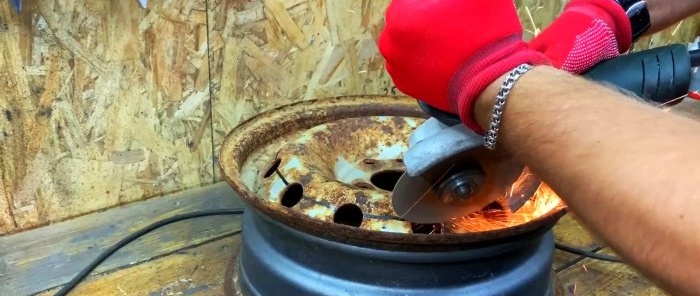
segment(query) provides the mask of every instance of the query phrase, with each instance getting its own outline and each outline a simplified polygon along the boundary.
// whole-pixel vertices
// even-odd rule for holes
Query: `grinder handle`
[[[675,44],[642,51],[630,53],[601,62],[582,75],[592,80],[614,85],[647,100],[662,104],[668,103],[686,95],[690,88],[692,73],[691,59],[687,46],[680,44]]]

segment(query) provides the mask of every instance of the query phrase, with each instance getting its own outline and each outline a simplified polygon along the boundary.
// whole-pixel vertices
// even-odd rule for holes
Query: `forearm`
[[[602,238],[616,251],[645,274],[670,291],[682,294],[700,291],[700,231],[700,194],[696,187],[700,171],[700,154],[696,151],[700,145],[700,123],[655,109],[624,97],[617,93],[552,68],[538,67],[521,78],[514,88],[507,102],[499,135],[499,144],[532,169],[562,197],[570,208],[594,232]],[[487,128],[498,84],[492,84],[477,101],[475,112],[478,122]]]
[[[647,31],[647,35],[655,33],[667,28],[672,25],[700,11],[700,0],[646,0],[651,18],[651,28]]]

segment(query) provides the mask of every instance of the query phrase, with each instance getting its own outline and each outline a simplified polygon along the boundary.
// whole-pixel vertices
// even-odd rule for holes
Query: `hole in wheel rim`
[[[358,227],[362,224],[363,218],[363,214],[361,209],[357,205],[353,204],[346,204],[339,207],[336,211],[333,218],[334,223],[352,226],[354,227]]]
[[[295,206],[302,199],[303,195],[303,189],[302,185],[297,183],[293,183],[288,186],[287,187],[282,195],[281,200],[281,204],[286,207],[290,208]]]
[[[394,188],[403,174],[403,171],[388,170],[384,171],[378,172],[371,176],[370,181],[375,187],[388,191],[393,191]]]
[[[269,178],[278,168],[281,162],[281,159],[277,158],[270,166],[263,176],[265,178]]]
[[[485,206],[482,210],[483,212],[498,211],[502,211],[504,210],[503,206],[499,203],[495,201]]]

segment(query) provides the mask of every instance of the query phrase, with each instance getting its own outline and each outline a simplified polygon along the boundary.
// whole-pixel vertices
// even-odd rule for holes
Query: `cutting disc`
[[[499,198],[509,197],[512,193],[516,192],[520,200],[530,198],[538,186],[524,186],[528,191],[513,190],[513,186],[523,173],[525,167],[517,163],[505,152],[499,150],[491,151],[482,146],[451,157],[417,176],[411,176],[405,173],[401,177],[394,188],[392,195],[392,204],[396,213],[402,218],[415,223],[442,223],[452,219],[466,216],[482,209]],[[460,189],[463,193],[465,188],[471,189],[472,193],[467,197],[453,199],[454,195],[445,194],[445,184],[453,184],[458,184],[462,186],[453,186],[446,192],[452,192],[456,189]],[[534,182],[532,178],[528,178],[529,183]]]

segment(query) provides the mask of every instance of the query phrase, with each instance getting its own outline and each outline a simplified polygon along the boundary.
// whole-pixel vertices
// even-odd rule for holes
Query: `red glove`
[[[546,28],[529,43],[530,47],[544,53],[551,59],[553,66],[571,73],[582,73],[604,60],[616,57],[630,49],[632,42],[632,31],[630,22],[624,10],[614,0],[571,0],[565,7],[561,15],[554,20],[551,25]]]
[[[483,134],[483,130],[475,121],[472,113],[474,101],[484,89],[504,74],[524,63],[536,65],[548,63],[546,56],[528,47],[522,39],[522,29],[513,0],[392,0],[386,12],[386,25],[379,38],[379,50],[385,59],[387,70],[399,90],[440,110],[458,114],[463,122],[474,131]]]

